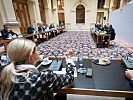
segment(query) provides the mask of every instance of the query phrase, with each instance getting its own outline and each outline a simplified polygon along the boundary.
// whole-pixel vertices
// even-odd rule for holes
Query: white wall
[[[133,4],[130,4],[117,10],[113,11],[110,17],[110,22],[113,26],[116,32],[116,37],[123,40],[128,43],[130,43],[133,47]]]
[[[65,25],[67,30],[77,30],[86,31],[90,30],[90,25],[91,23],[95,23],[96,22],[97,6],[97,0],[64,0],[64,5],[65,21]],[[76,23],[76,9],[77,5],[78,5],[81,4],[85,7],[85,23],[81,23],[80,25],[80,23]]]

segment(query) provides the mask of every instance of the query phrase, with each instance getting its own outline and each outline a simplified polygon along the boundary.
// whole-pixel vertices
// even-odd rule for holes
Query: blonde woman
[[[35,66],[34,67],[35,62],[39,59],[39,55],[37,50],[36,47],[35,43],[30,40],[24,39],[16,39],[11,42],[10,42],[8,46],[7,53],[11,61],[11,63],[2,70],[0,78],[0,92],[1,100],[42,100],[40,99],[46,100],[50,100],[54,98],[53,95],[54,90],[58,89],[66,85],[71,84],[74,79],[74,74],[73,76],[74,71],[73,67],[67,67],[66,74],[67,75],[58,75],[47,69],[43,70],[39,72]]]

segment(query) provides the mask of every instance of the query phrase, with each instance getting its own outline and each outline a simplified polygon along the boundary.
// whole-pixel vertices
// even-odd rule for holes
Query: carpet
[[[128,53],[132,55],[129,55],[133,57],[132,50],[133,52],[132,48],[131,50],[125,46],[116,41],[111,41],[111,45],[112,44],[109,48],[96,48],[96,45],[91,36],[90,32],[86,31],[68,31],[66,32],[61,34],[53,38],[48,41],[46,41],[42,43],[37,46],[39,53],[40,54],[44,54],[46,56],[53,56],[53,53],[58,56],[66,56],[67,52],[66,45],[71,45],[73,51],[72,55],[73,57],[77,56],[82,55],[89,58],[98,58],[103,57],[109,59],[121,59],[121,57],[126,57]]]

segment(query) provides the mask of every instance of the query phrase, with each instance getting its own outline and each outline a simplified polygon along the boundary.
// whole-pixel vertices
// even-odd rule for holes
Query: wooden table
[[[63,30],[63,28],[59,28],[55,29],[57,28],[53,29],[55,28],[47,30],[40,32],[38,33],[43,35],[44,34],[45,35],[47,40],[49,40],[50,35],[53,33],[54,35],[52,36],[56,36],[56,34],[57,30]],[[61,31],[59,31],[59,32],[60,32]],[[58,34],[59,34],[59,33],[58,32]]]
[[[44,31],[38,33],[42,34],[42,38],[44,34],[46,36],[46,40],[49,40],[49,38],[51,34],[52,31],[55,31],[53,30],[48,30]],[[55,34],[54,35],[55,37]]]
[[[102,33],[98,33],[94,32],[92,35],[92,36],[94,40],[95,43],[96,41],[96,44],[101,44],[99,43],[103,41],[102,40],[105,36],[109,37],[108,40],[108,46],[107,46],[109,49],[110,45],[110,39],[111,35],[110,34]]]
[[[35,42],[35,39],[34,34],[26,34],[22,36],[25,38],[31,37],[32,41]]]
[[[4,49],[7,50],[7,47],[8,43],[9,43],[13,40],[15,39],[9,39],[5,40],[1,39],[0,42],[0,44],[3,44],[4,45]]]
[[[7,50],[7,45],[13,40],[18,38],[13,38],[11,39],[0,39],[0,44],[3,44],[4,45],[4,49]],[[22,37],[17,37],[20,38],[26,38],[31,37],[33,42],[34,40],[35,42],[34,38],[34,34],[25,34],[27,35],[22,35]]]

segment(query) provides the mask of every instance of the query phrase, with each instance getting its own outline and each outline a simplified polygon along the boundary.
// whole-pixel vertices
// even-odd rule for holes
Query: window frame
[[[76,11],[76,23],[85,23],[85,9],[84,5],[80,4],[78,6],[77,4]]]

